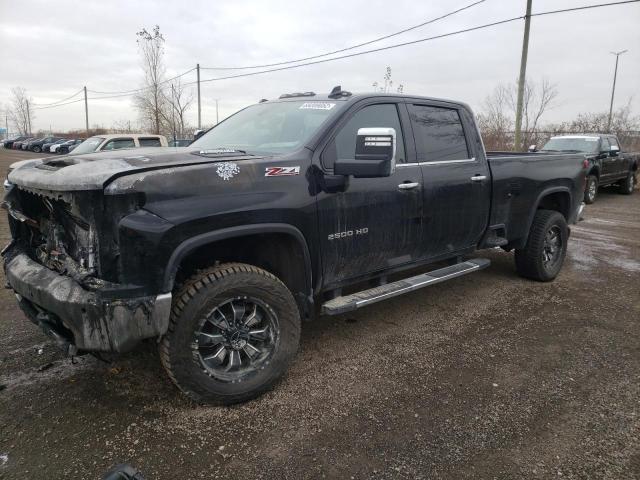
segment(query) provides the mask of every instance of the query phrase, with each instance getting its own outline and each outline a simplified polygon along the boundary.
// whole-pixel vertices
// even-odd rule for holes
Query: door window
[[[616,138],[614,137],[609,137],[610,144],[611,146],[615,146],[619,148],[619,144]]]
[[[600,151],[603,153],[609,153],[610,149],[610,145],[609,141],[607,137],[602,137],[601,142],[601,146]]]
[[[160,147],[161,143],[159,138],[139,138],[139,141],[140,147]]]
[[[363,128],[394,128],[396,132],[396,161],[399,163],[405,162],[405,155],[404,140],[397,108],[395,104],[378,104],[367,106],[355,113],[347,123],[343,126],[335,137],[329,144],[323,153],[322,158],[323,166],[328,169],[333,169],[336,158],[351,159],[355,158],[356,138],[358,129]]]
[[[135,147],[135,141],[131,138],[118,138],[120,139],[115,139],[108,141],[102,149],[103,150],[113,150],[125,148],[131,148]]]
[[[469,155],[463,126],[457,109],[420,105],[411,105],[409,109],[415,137],[418,162],[431,162],[468,159]]]

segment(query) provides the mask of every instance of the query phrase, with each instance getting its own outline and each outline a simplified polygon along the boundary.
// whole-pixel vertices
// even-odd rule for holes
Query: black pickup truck
[[[579,219],[585,179],[583,154],[486,154],[470,108],[462,103],[414,96],[378,94],[354,95],[337,87],[328,95],[290,94],[245,108],[216,126],[188,147],[137,150],[70,156],[21,164],[9,174],[6,202],[13,240],[3,251],[6,278],[25,314],[70,353],[129,350],[144,338],[159,340],[161,360],[172,380],[188,395],[201,402],[230,403],[248,400],[269,388],[285,371],[297,350],[302,319],[339,314],[488,267],[488,259],[467,257],[478,249],[500,247],[515,251],[515,266],[520,275],[540,281],[554,280],[564,262],[570,225]]]
[[[580,135],[566,135],[552,137],[542,148],[539,152],[558,153],[584,153],[589,165],[587,169],[587,180],[584,195],[584,203],[591,204],[595,201],[599,186],[617,185],[620,193],[627,195],[632,194],[637,180],[638,168],[640,164],[640,153],[630,153],[622,151],[617,136],[609,134],[582,134]]]

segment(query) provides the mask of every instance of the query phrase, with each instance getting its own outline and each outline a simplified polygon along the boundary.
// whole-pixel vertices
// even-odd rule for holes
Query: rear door
[[[329,141],[322,149],[320,163],[326,178],[331,178],[334,163],[337,158],[354,158],[357,131],[361,128],[372,127],[394,128],[396,132],[396,154],[397,168],[391,176],[376,178],[357,178],[349,177],[343,191],[318,193],[317,200],[320,238],[325,286],[335,286],[345,281],[412,262],[419,256],[420,239],[422,224],[422,170],[415,160],[406,163],[416,155],[412,147],[407,149],[408,121],[406,110],[394,99],[377,99],[361,103],[348,112],[329,136]]]
[[[600,183],[605,183],[610,180],[616,176],[617,167],[617,163],[616,158],[610,155],[610,145],[609,138],[606,136],[601,137],[600,150],[600,155],[602,159],[602,170],[600,176]]]
[[[611,135],[609,138],[610,145],[618,148],[618,152],[616,156],[611,158],[614,160],[614,173],[615,177],[620,178],[624,178],[628,174],[629,168],[628,160],[621,151],[620,146],[616,137]]]
[[[448,104],[434,103],[410,103],[408,107],[415,140],[417,159],[422,169],[424,181],[423,196],[424,213],[423,240],[424,257],[434,259],[442,258],[477,245],[487,226],[490,208],[491,180],[485,155],[471,114],[464,108]]]

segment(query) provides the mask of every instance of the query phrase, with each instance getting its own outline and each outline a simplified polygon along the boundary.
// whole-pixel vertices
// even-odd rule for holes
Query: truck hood
[[[236,154],[207,156],[198,155],[199,150],[188,147],[150,147],[136,149],[49,158],[16,163],[14,168],[8,175],[9,182],[22,187],[54,191],[102,190],[112,178],[142,171],[228,161],[236,162],[260,157]]]

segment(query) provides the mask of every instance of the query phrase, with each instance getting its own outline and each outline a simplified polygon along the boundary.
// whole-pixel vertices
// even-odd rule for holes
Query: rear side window
[[[322,163],[325,168],[332,169],[336,159],[351,159],[355,158],[356,139],[358,129],[362,128],[379,127],[394,128],[396,132],[396,161],[399,163],[405,162],[405,156],[404,141],[398,112],[395,104],[377,104],[367,106],[356,112],[340,130],[336,136],[327,146],[322,155]]]
[[[160,147],[161,143],[159,138],[139,138],[139,143],[141,147]]]
[[[609,138],[610,142],[610,145],[613,146],[618,147],[619,149],[619,144],[616,138],[615,137],[611,137]]]
[[[418,162],[424,162],[468,159],[469,155],[462,123],[458,111],[454,109],[421,105],[409,105],[411,121],[413,125],[417,151]]]
[[[118,138],[120,139],[115,139],[108,141],[102,149],[103,150],[113,150],[125,148],[131,148],[135,147],[135,141],[131,138]]]

